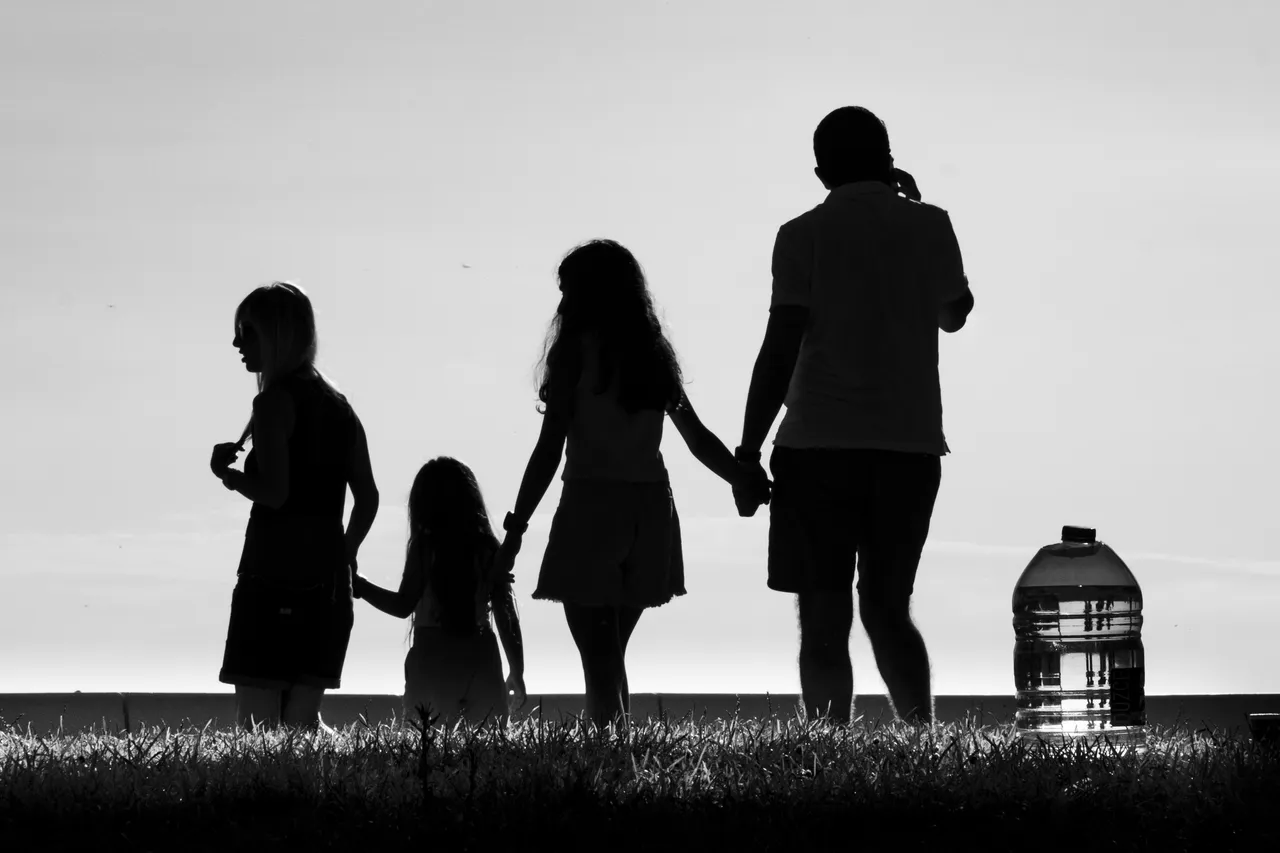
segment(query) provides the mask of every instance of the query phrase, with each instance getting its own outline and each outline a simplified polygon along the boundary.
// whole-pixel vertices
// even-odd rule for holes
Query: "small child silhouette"
[[[408,501],[410,530],[405,563],[398,591],[387,590],[356,574],[353,593],[384,613],[400,618],[412,617],[412,645],[405,659],[404,715],[408,720],[419,708],[447,723],[460,719],[505,721],[509,712],[522,708],[526,700],[522,638],[509,574],[496,575],[494,560],[498,546],[475,475],[462,461],[442,456],[423,464],[414,481]],[[511,671],[504,685],[497,641],[491,623],[491,614]]]

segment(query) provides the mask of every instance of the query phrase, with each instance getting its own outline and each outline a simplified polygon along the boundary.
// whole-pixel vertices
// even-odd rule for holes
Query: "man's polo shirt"
[[[958,243],[946,210],[903,198],[883,182],[867,181],[842,185],[831,191],[823,203],[780,227],[772,256],[772,306],[795,305],[809,309],[809,318],[785,401],[786,410],[774,444],[792,448],[873,448],[943,455],[950,451],[944,438],[938,364],[939,308],[963,295],[967,286]]]

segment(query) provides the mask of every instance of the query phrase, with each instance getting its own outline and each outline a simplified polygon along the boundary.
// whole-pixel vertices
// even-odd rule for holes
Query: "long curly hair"
[[[487,579],[491,559],[499,546],[475,475],[467,465],[452,457],[440,456],[422,465],[413,482],[408,499],[410,534],[408,550],[417,542],[424,546],[418,550],[427,572],[426,583],[441,607],[441,628],[456,635],[472,634],[476,629],[476,601],[479,585]],[[406,574],[412,568],[406,558]],[[429,544],[430,564],[426,548]]]
[[[683,379],[677,356],[659,321],[642,268],[630,251],[613,240],[599,239],[582,244],[569,252],[559,265],[557,275],[562,297],[548,330],[538,368],[540,411],[556,405],[571,410],[572,393],[582,372],[582,337],[593,332],[600,345],[600,377],[595,393],[603,393],[616,376],[619,381],[619,404],[630,414],[645,409],[666,410],[680,402]]]

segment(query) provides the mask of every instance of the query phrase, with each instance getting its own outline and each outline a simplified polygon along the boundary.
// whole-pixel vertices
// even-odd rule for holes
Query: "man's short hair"
[[[832,186],[860,180],[891,181],[893,165],[887,129],[883,122],[865,107],[847,106],[832,111],[816,127],[813,142],[817,165],[826,181]]]

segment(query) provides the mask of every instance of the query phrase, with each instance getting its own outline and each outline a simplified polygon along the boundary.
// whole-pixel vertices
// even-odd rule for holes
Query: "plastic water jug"
[[[1019,735],[1029,741],[1069,742],[1082,738],[1092,741],[1103,739],[1114,745],[1145,747],[1146,735],[1144,650],[1141,638],[1143,596],[1134,575],[1110,547],[1097,540],[1095,529],[1067,526],[1062,529],[1062,541],[1041,548],[1019,577],[1012,600],[1015,635],[1014,668],[1017,693],[1016,727]]]

